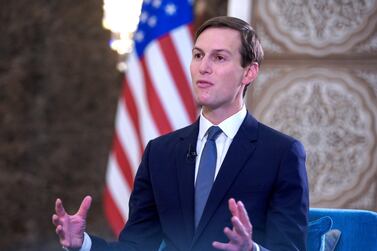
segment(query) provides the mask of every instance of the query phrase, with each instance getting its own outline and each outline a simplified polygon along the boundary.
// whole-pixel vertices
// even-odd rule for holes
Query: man
[[[56,213],[52,218],[62,245],[68,248],[81,248],[81,250],[159,250],[193,250],[197,251],[210,250],[306,250],[306,238],[308,203],[308,188],[305,164],[305,153],[301,143],[258,122],[245,110],[244,97],[247,86],[256,78],[263,56],[263,50],[257,37],[250,25],[240,19],[229,17],[217,17],[207,21],[197,30],[190,69],[196,101],[203,107],[199,119],[192,125],[150,141],[145,150],[142,161],[135,178],[134,188],[129,202],[130,212],[128,222],[115,243],[108,243],[101,239],[84,233],[86,224],[86,217],[92,198],[86,197],[75,215],[67,215],[60,200],[56,200]]]

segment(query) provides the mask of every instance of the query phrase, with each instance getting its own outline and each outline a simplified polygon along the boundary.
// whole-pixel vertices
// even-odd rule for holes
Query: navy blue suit
[[[260,245],[261,250],[306,250],[307,215],[309,202],[307,177],[305,165],[305,152],[300,142],[260,123],[248,114],[232,142],[212,188],[198,228],[194,229],[194,191],[195,157],[191,152],[195,150],[199,127],[199,121],[184,128],[150,141],[146,148],[137,174],[129,205],[130,209],[129,219],[119,238],[119,242],[111,244],[93,236],[92,250],[157,250],[163,240],[165,244],[165,250],[184,251],[189,250],[202,251],[213,250],[212,241],[229,242],[223,231],[225,226],[231,227],[228,198],[234,198],[243,202],[248,212],[253,228],[253,240]]]

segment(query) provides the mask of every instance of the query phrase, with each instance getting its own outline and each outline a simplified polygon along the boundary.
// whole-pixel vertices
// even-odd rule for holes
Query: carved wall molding
[[[259,78],[251,92],[251,99],[255,99],[252,106],[254,115],[263,122],[301,140],[305,146],[308,154],[307,164],[311,195],[311,206],[343,207],[360,196],[365,197],[370,185],[376,183],[375,178],[377,174],[377,110],[374,93],[370,92],[368,86],[352,76],[347,69],[338,68],[294,67],[285,65],[278,72],[279,76],[272,74],[268,77]],[[376,204],[376,198],[367,198],[363,200],[369,200]],[[374,196],[374,193],[370,192],[370,196]]]
[[[269,34],[266,30],[266,28],[262,25],[258,25],[257,23],[256,28],[258,35],[263,44],[263,48],[265,52],[266,51],[271,54],[281,54],[285,51],[284,50],[281,45],[277,44],[279,43],[274,42],[274,40]]]
[[[375,199],[377,196],[377,183],[375,182],[370,184],[369,189],[365,191],[363,195],[358,197],[348,205],[352,208],[369,209],[373,209],[375,207],[375,203],[376,203]]]
[[[261,22],[270,36],[278,43],[282,44],[292,52],[302,54],[308,54],[317,57],[326,56],[332,54],[341,54],[349,51],[356,45],[367,38],[376,30],[377,18],[377,5],[376,0],[344,1],[331,0],[327,1],[315,0],[311,1],[289,0],[284,1],[276,0],[267,1],[261,0],[257,2],[257,14]],[[372,46],[376,46],[373,41]]]
[[[372,68],[355,69],[353,72],[355,75],[365,81],[373,91],[375,95],[376,100],[377,98],[377,74],[376,67]]]
[[[373,34],[365,41],[360,42],[360,44],[356,45],[355,48],[354,48],[357,53],[371,53],[376,54],[377,52],[377,32],[376,32]]]
[[[334,0],[314,0],[310,1],[298,0],[254,0],[253,4],[252,23],[261,39],[266,56],[257,79],[248,92],[248,108],[260,121],[297,138],[302,141],[307,151],[307,165],[310,187],[310,206],[319,207],[361,208],[377,211],[377,0],[340,1]]]

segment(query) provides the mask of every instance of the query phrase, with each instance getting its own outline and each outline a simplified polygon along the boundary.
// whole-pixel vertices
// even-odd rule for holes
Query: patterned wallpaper
[[[301,140],[305,146],[308,155],[307,164],[310,185],[311,207],[338,207],[377,210],[377,28],[377,0],[354,1],[316,0],[308,1],[288,0],[282,1],[276,0],[266,1],[253,1],[252,23],[260,36],[265,50],[266,57],[261,69],[260,75],[248,93],[248,107],[259,120]]]

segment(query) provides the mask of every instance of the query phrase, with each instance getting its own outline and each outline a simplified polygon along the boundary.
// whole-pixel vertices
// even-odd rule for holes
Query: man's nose
[[[200,63],[199,68],[199,72],[202,74],[211,73],[212,71],[211,63],[208,57],[203,57]]]

